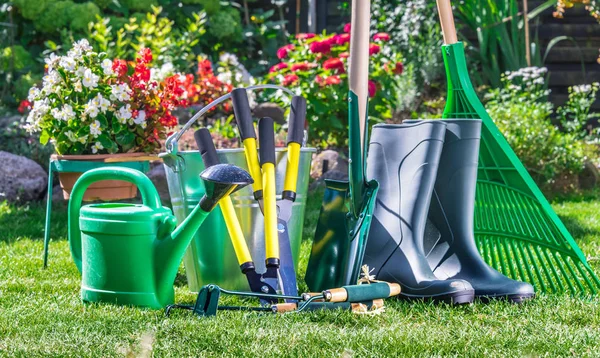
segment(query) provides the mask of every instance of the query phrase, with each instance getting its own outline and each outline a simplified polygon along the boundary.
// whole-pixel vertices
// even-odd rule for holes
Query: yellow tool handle
[[[262,169],[264,204],[265,234],[266,258],[269,259],[279,259],[279,246],[277,226],[278,224],[277,217],[275,171],[275,167],[273,163],[268,162],[263,164]]]
[[[263,189],[262,180],[261,168],[259,162],[256,139],[251,137],[244,139],[243,141],[244,151],[249,170],[249,172],[254,180],[252,187],[254,192],[259,192]]]
[[[249,249],[245,240],[243,232],[235,211],[231,198],[228,195],[219,202],[228,232],[232,242],[239,265],[253,261]]]
[[[296,192],[300,156],[301,144],[294,142],[289,142],[288,147],[287,160],[285,177],[284,184],[284,191]]]

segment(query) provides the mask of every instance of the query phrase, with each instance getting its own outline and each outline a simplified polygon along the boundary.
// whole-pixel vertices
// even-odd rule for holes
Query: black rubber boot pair
[[[366,249],[364,263],[374,270],[377,279],[400,283],[402,287],[401,296],[412,299],[428,299],[444,301],[456,304],[471,303],[475,297],[488,298],[505,298],[517,303],[534,296],[532,285],[509,279],[487,265],[478,253],[473,232],[473,220],[481,121],[472,119],[413,121],[399,125],[377,125],[373,128],[369,150],[367,178],[378,180],[380,186]]]

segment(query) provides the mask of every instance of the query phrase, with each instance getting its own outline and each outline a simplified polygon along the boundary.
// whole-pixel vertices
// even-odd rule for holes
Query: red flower
[[[296,39],[301,40],[310,39],[315,37],[317,35],[313,33],[300,33],[296,35]]]
[[[368,83],[368,89],[369,97],[374,97],[377,91],[377,86],[375,82],[371,80],[369,80]]]
[[[337,35],[335,36],[336,40],[336,43],[339,45],[343,45],[349,42],[350,40],[350,34],[345,33],[343,34]]]
[[[288,74],[290,75],[286,75],[283,80],[283,84],[284,86],[288,86],[293,84],[297,82],[299,79],[299,77],[295,74]]]
[[[325,41],[316,41],[310,44],[310,51],[313,53],[329,53],[331,50],[331,44]]]
[[[27,110],[31,109],[31,102],[30,102],[27,100],[22,100],[18,108],[18,112],[22,114],[26,112]]]
[[[349,52],[342,52],[344,53],[340,53],[339,56],[341,58],[348,58],[349,56]]]
[[[339,76],[335,75],[334,76],[330,76],[326,78],[325,83],[325,85],[336,85],[341,83],[341,80]]]
[[[331,46],[335,45],[337,40],[337,36],[339,35],[336,35],[332,36],[323,40],[322,42],[327,44]]]
[[[177,118],[170,113],[170,111],[166,111],[168,112],[162,117],[159,120],[161,124],[167,127],[173,127],[177,125],[179,123],[178,122]]]
[[[399,75],[403,73],[404,67],[402,62],[398,62],[395,64],[395,68],[393,69],[393,73]]]
[[[151,50],[148,48],[144,48],[140,49],[137,55],[136,61],[141,64],[147,64],[151,62],[153,58]]]
[[[306,71],[310,69],[312,67],[310,63],[306,62],[302,62],[304,63],[300,63],[292,64],[291,69],[292,72],[301,71]]]
[[[324,85],[325,81],[320,75],[317,75],[315,79],[315,82],[320,85]]]
[[[289,44],[289,45],[284,46],[277,50],[277,56],[279,59],[283,59],[287,57],[288,53],[294,49],[294,45],[293,44]]]
[[[138,63],[135,67],[133,76],[134,80],[138,81],[147,82],[150,80],[150,71],[145,64],[141,63]]]
[[[202,76],[212,75],[213,73],[212,66],[209,60],[207,59],[203,59],[199,61],[198,65],[198,69],[197,73]]]
[[[112,69],[116,74],[119,78],[127,74],[128,70],[128,66],[126,60],[116,59],[113,62]]]
[[[346,23],[348,24],[345,24],[343,31],[346,33],[350,33],[351,31],[351,23]]]
[[[379,54],[377,53],[379,53],[381,49],[379,45],[375,44],[370,44],[369,49],[369,55]]]
[[[386,33],[378,33],[374,35],[373,38],[374,41],[382,41],[386,42],[390,40],[390,35]]]
[[[333,58],[326,60],[323,64],[323,68],[329,70],[337,70],[340,72],[344,72],[344,65],[341,59],[339,58]]]
[[[275,65],[271,67],[269,71],[270,73],[277,72],[281,70],[289,67],[287,63],[283,62],[280,63]]]

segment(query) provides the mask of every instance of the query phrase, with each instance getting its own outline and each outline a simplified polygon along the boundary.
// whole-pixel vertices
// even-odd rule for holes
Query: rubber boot
[[[424,245],[428,262],[435,275],[441,279],[463,279],[469,281],[475,290],[475,295],[484,299],[495,298],[505,298],[517,303],[534,296],[534,289],[532,285],[510,279],[487,265],[479,253],[474,239],[474,211],[481,126],[481,121],[472,119],[443,120],[447,124],[445,138],[433,194],[429,210],[429,219],[434,228],[428,227]]]
[[[441,121],[430,121],[409,125],[375,125],[372,132],[367,163],[367,178],[377,180],[380,186],[377,197],[363,263],[368,265],[377,279],[401,284],[401,294],[402,298],[442,300],[456,304],[469,303],[474,300],[474,290],[468,282],[463,280],[441,280],[436,278],[429,266],[423,252],[423,238],[429,205],[444,139],[446,124]]]

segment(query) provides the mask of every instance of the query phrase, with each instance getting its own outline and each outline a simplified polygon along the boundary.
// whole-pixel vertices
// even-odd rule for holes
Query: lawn
[[[79,299],[80,276],[70,257],[66,237],[66,205],[58,205],[52,217],[52,232],[55,239],[52,243],[49,269],[42,270],[42,237],[44,213],[43,203],[20,206],[0,203],[0,356],[122,356],[127,355],[154,356],[354,356],[358,357],[405,356],[598,356],[600,337],[600,298],[591,299],[541,295],[532,302],[518,306],[500,302],[454,307],[445,304],[411,303],[389,299],[385,313],[377,316],[361,316],[343,312],[325,312],[279,315],[240,312],[222,312],[215,318],[198,318],[186,312],[177,312],[167,319],[161,311],[106,305],[83,305]],[[557,200],[552,205],[575,236],[596,271],[600,271],[600,195],[590,195]],[[303,271],[310,251],[310,240],[318,215],[319,197],[313,194],[307,215],[301,263]],[[176,301],[192,303],[194,298],[183,281],[176,288]]]

